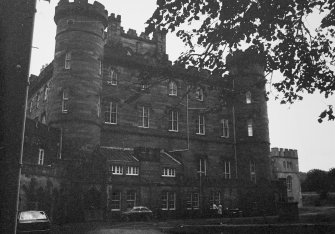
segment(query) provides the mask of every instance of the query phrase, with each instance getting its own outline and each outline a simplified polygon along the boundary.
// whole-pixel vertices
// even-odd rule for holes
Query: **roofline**
[[[134,148],[126,148],[111,146],[100,146],[100,148],[113,149],[118,150],[122,150],[127,151],[134,150]]]
[[[161,153],[163,153],[169,157],[174,161],[181,165],[183,164],[180,162],[172,156],[163,150],[161,150]]]

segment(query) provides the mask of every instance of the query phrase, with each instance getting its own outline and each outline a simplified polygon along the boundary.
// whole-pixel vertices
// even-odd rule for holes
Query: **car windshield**
[[[42,211],[23,211],[25,212],[21,212],[19,218],[21,220],[40,220],[47,219],[47,218],[46,214]]]
[[[141,208],[141,211],[149,211],[149,209],[145,208]]]

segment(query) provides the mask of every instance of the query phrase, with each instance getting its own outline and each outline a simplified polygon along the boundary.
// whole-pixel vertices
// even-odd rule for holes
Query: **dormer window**
[[[195,100],[202,101],[204,100],[203,89],[202,88],[198,87],[196,91],[195,97],[197,99]]]
[[[69,70],[71,67],[71,52],[67,52],[65,56],[65,69]]]
[[[169,84],[169,95],[172,96],[177,96],[177,89],[178,91],[177,85],[175,81],[170,81]]]
[[[118,81],[118,76],[117,72],[113,69],[111,69],[110,72],[109,76],[110,80],[107,81],[108,84],[113,85],[117,85]]]

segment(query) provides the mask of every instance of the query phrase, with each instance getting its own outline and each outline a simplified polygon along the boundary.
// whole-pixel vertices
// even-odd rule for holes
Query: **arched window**
[[[177,96],[177,92],[178,88],[177,90],[177,85],[175,81],[170,81],[169,84],[169,95],[172,96]]]
[[[286,181],[287,189],[288,191],[292,191],[292,177],[291,176],[287,176]]]
[[[249,104],[252,102],[251,96],[251,92],[249,90],[248,93],[247,91],[245,95],[246,97],[246,103]]]
[[[248,135],[249,136],[253,136],[253,123],[252,119],[249,119],[247,123]]]
[[[113,85],[117,85],[118,81],[118,76],[117,72],[113,69],[111,69],[110,72],[109,76],[109,80],[107,82],[108,84]]]

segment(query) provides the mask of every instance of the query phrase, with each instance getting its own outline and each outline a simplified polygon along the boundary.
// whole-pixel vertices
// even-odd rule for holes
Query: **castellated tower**
[[[227,63],[233,76],[234,86],[234,105],[235,129],[235,134],[236,156],[238,168],[237,174],[239,179],[248,180],[255,182],[270,178],[269,161],[270,149],[268,119],[266,96],[264,71],[266,62],[264,54],[259,54],[251,49],[249,49],[243,52],[239,51],[227,58]]]
[[[102,65],[104,46],[104,30],[107,25],[107,18],[108,14],[103,5],[97,2],[89,5],[87,0],[75,0],[73,3],[68,0],[61,0],[55,10],[55,14],[54,19],[57,26],[55,53],[53,63],[54,67],[52,81],[50,87],[49,106],[47,112],[49,125],[62,128],[63,138],[63,156],[67,155],[66,152],[92,152],[95,146],[100,143],[100,132],[101,128],[100,117],[100,95],[102,87]]]

